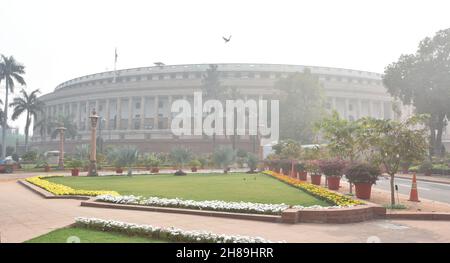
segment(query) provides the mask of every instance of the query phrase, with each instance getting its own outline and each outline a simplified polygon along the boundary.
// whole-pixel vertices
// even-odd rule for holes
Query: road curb
[[[387,213],[386,215],[386,219],[396,219],[417,220],[427,220],[427,221],[431,220],[442,221],[450,221],[450,213],[440,212],[399,212],[397,213]]]
[[[421,181],[425,182],[436,183],[446,184],[450,185],[450,181],[446,182],[448,181],[440,181],[429,179],[427,179],[417,178],[417,181]],[[396,178],[407,179],[412,180],[412,178],[407,176],[398,176],[397,174]]]

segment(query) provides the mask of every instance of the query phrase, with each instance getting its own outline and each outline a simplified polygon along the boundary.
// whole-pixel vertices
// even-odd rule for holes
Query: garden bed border
[[[38,186],[26,181],[27,180],[18,180],[17,182],[28,189],[44,198],[49,199],[67,199],[84,200],[88,200],[92,197],[87,196],[73,195],[56,195]]]

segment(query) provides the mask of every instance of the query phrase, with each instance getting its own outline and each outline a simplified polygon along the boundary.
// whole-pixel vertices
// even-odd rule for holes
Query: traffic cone
[[[419,198],[418,197],[417,183],[416,179],[416,175],[414,172],[412,182],[412,187],[410,193],[409,201],[416,202],[420,202]]]

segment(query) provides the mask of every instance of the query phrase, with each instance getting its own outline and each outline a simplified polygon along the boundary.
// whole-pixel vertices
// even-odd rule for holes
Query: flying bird
[[[222,37],[226,44],[227,43],[231,40],[231,34],[228,38],[224,37]]]

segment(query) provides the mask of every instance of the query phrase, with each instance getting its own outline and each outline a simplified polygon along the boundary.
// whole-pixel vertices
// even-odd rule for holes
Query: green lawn
[[[96,230],[87,229],[74,227],[69,227],[56,230],[46,234],[32,239],[25,242],[26,243],[64,243],[68,242],[68,237],[77,237],[80,239],[80,243],[164,243],[164,241],[147,238],[144,237],[130,236],[119,233],[109,232],[104,232]]]
[[[293,205],[301,205],[305,206],[316,205],[329,206],[329,204],[310,195],[296,188],[292,187],[266,175],[258,174],[232,173],[228,174],[190,174],[186,176],[175,176],[170,174],[150,175],[137,175],[132,177],[122,176],[86,177],[60,177],[48,178],[49,181],[69,186],[75,189],[96,190],[113,190],[118,192],[123,195],[136,195],[160,197],[200,200],[244,201],[262,203],[283,203]]]

